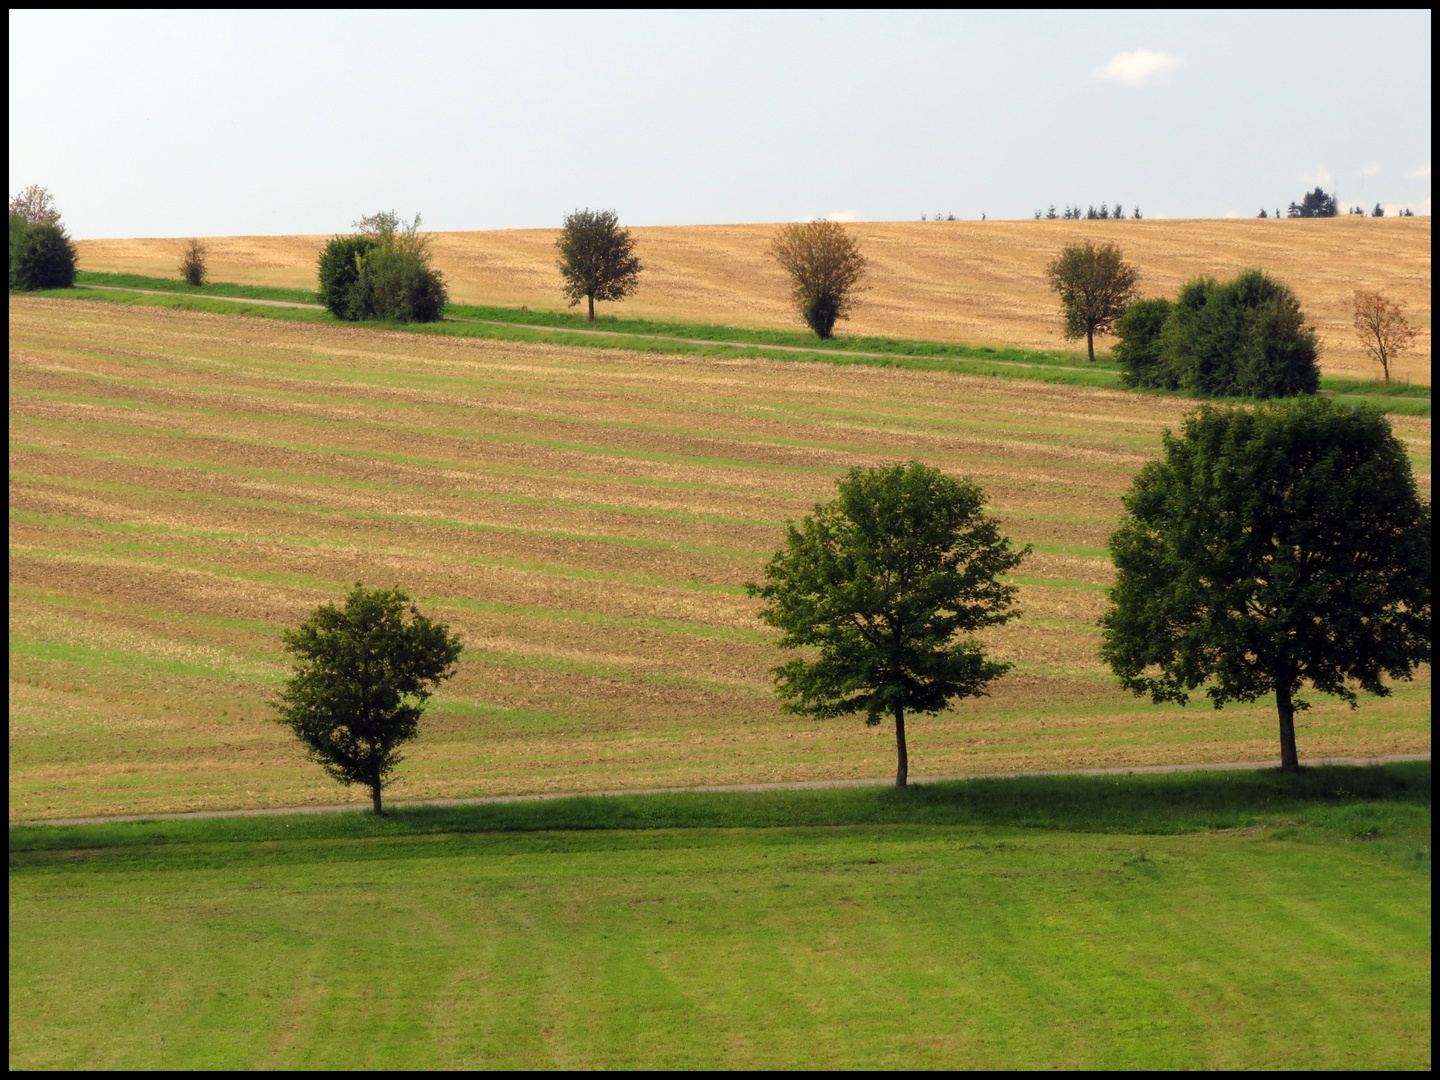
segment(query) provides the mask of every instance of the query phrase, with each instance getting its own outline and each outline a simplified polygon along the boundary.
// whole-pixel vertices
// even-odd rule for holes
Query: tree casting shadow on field
[[[432,622],[411,606],[407,622],[404,607],[410,598],[398,590],[367,590],[359,582],[347,596],[343,610],[324,604],[299,627],[282,635],[286,649],[300,659],[276,702],[279,721],[292,729],[314,760],[343,785],[362,784],[371,790],[374,814],[382,814],[381,792],[401,758],[399,747],[415,738],[425,702],[439,683],[452,677],[463,645],[443,624]]]

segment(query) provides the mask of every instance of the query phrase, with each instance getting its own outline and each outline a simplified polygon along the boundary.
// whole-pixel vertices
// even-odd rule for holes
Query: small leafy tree
[[[643,265],[634,253],[634,240],[630,231],[619,227],[617,214],[612,210],[593,211],[586,209],[575,211],[565,216],[557,247],[560,253],[559,268],[564,284],[564,292],[573,308],[583,299],[588,300],[588,321],[595,321],[595,301],[621,301],[635,292]]]
[[[1064,335],[1069,340],[1086,337],[1090,363],[1095,361],[1093,337],[1109,330],[1135,298],[1138,270],[1124,262],[1120,249],[1110,242],[1099,247],[1088,241],[1083,244],[1068,244],[1047,270],[1052,288],[1060,296],[1064,321]]]
[[[299,659],[276,704],[279,722],[289,727],[330,775],[344,785],[361,784],[370,789],[374,813],[382,814],[382,790],[401,758],[400,746],[416,738],[423,706],[439,683],[451,677],[463,646],[444,624],[433,622],[411,605],[407,621],[404,609],[410,598],[398,590],[368,590],[358,583],[347,596],[343,610],[327,604],[315,610],[300,627],[283,635],[284,647]]]
[[[784,225],[774,236],[769,253],[789,275],[792,281],[792,297],[805,323],[822,339],[832,338],[835,321],[848,317],[864,288],[866,261],[856,242],[839,223],[824,220]]]
[[[983,516],[984,495],[972,481],[953,479],[920,463],[852,470],[839,483],[839,497],[788,529],[784,546],[765,566],[766,584],[748,584],[749,594],[769,601],[759,617],[782,631],[781,648],[817,650],[814,659],[795,658],[773,670],[785,710],[824,718],[864,712],[867,724],[878,724],[882,715],[894,716],[897,753],[897,787],[908,783],[905,715],[940,712],[953,698],[983,695],[985,686],[1012,666],[988,660],[971,633],[1018,617],[1011,609],[1016,590],[998,579],[1021,562],[1031,549],[1013,550],[994,519]]]
[[[1382,205],[1377,202],[1370,216],[1377,218],[1381,218],[1385,216],[1385,211]]]
[[[182,252],[182,258],[178,268],[183,280],[189,285],[197,287],[206,284],[207,272],[206,261],[207,247],[197,239],[191,239]]]
[[[12,212],[19,213],[28,224],[39,224],[60,225],[61,216],[48,189],[39,185],[31,185],[10,199],[9,208]]]
[[[1294,218],[1326,218],[1338,216],[1339,210],[1335,197],[1317,186],[1314,190],[1306,194],[1298,205],[1292,201],[1288,209],[1288,216]]]
[[[1383,677],[1410,679],[1416,664],[1430,662],[1431,511],[1418,495],[1405,448],[1380,413],[1338,407],[1322,397],[1246,410],[1203,406],[1185,420],[1181,437],[1164,435],[1164,459],[1144,467],[1125,498],[1123,521],[1108,543],[1118,572],[1103,626],[1101,654],[1125,687],[1156,702],[1184,702],[1202,684],[1215,708],[1274,692],[1278,711],[1282,768],[1298,769],[1293,714],[1309,705],[1296,695],[1305,684],[1356,705],[1356,688],[1381,697],[1391,693]]]
[[[1385,382],[1389,382],[1392,363],[1399,354],[1411,346],[1416,335],[1405,316],[1403,302],[1388,300],[1381,292],[1356,289],[1353,295],[1354,329],[1362,345],[1382,367]]]

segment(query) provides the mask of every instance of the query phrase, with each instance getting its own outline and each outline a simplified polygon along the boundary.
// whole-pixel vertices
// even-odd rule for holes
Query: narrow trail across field
[[[635,338],[694,345],[742,348],[758,348],[782,352],[828,356],[834,355],[886,359],[935,359],[918,355],[839,349],[826,349],[798,346],[689,338],[667,335],[570,327],[555,327],[509,321],[448,317],[443,321],[523,329],[542,332],[579,334],[613,338]],[[324,310],[322,305],[308,303],[181,293],[127,287],[76,284],[74,288],[180,297],[189,296],[204,299],[295,309]],[[1010,361],[976,357],[950,359],[1023,368],[1076,372],[1092,371],[1101,369]]]
[[[604,797],[692,793],[755,792],[877,786],[891,786],[893,779],[844,779],[828,780],[558,793],[403,801],[389,803],[390,808],[499,804],[583,797]],[[1044,770],[1004,773],[910,777],[909,784],[916,785],[965,780],[1064,775],[1095,776],[1236,770],[1249,771],[1280,767],[1279,760],[1142,766],[1069,770]],[[207,818],[275,816],[368,810],[368,802],[333,805],[88,817],[10,822],[10,827],[36,825],[82,825]],[[1308,767],[1332,765],[1367,766],[1399,762],[1431,760],[1431,752],[1361,758],[1349,757],[1313,758],[1302,763]]]

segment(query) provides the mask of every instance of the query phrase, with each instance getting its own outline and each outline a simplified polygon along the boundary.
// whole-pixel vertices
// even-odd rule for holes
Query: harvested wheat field
[[[1043,268],[1063,244],[1087,239],[1116,242],[1139,269],[1145,295],[1174,297],[1184,282],[1201,273],[1224,278],[1251,266],[1269,271],[1293,286],[1323,342],[1322,367],[1329,374],[1374,378],[1381,373],[1355,340],[1348,305],[1355,287],[1376,288],[1404,301],[1422,334],[1393,374],[1416,383],[1430,383],[1430,217],[1332,219],[937,222],[863,223],[849,226],[871,261],[871,290],[843,332],[1034,348],[1066,347],[1054,298],[1047,288]],[[650,317],[762,327],[798,327],[781,273],[765,254],[774,225],[636,228],[638,250],[647,267],[637,296],[622,306],[602,304],[602,310]],[[437,264],[447,273],[456,302],[562,309],[554,249],[557,230],[506,230],[436,234]],[[325,236],[210,238],[211,266],[215,280],[313,289],[315,260]],[[183,241],[178,239],[86,240],[78,243],[83,270],[174,276]]]
[[[266,712],[286,665],[278,633],[355,582],[403,587],[468,641],[459,674],[438,696],[391,794],[394,799],[888,775],[893,769],[892,732],[852,719],[819,723],[779,712],[766,673],[780,658],[742,588],[780,541],[783,521],[806,514],[849,466],[918,458],[981,481],[1012,538],[1036,547],[1018,574],[1024,618],[987,638],[1017,668],[985,698],[912,724],[911,769],[915,775],[1265,758],[1277,752],[1272,708],[1155,707],[1119,692],[1096,659],[1096,627],[1111,569],[1103,548],[1125,489],[1187,403],[1083,388],[890,369],[685,357],[422,335],[89,302],[10,297],[10,818],[363,801],[328,780]],[[1356,711],[1324,702],[1300,721],[1301,756],[1404,753],[1429,747],[1429,673]],[[1428,491],[1431,421],[1396,416]]]

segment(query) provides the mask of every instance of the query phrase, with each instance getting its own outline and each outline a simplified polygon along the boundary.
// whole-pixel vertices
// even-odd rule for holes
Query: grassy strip
[[[75,279],[78,284],[145,289],[188,295],[262,299],[304,303],[320,303],[317,294],[311,290],[217,282],[193,287],[180,280],[131,274],[79,271]]]
[[[660,321],[611,315],[599,317],[592,323],[579,313],[531,310],[527,307],[449,304],[446,309],[447,317],[502,321],[549,329],[598,330],[637,335],[660,335],[808,348],[820,351],[864,351],[959,359],[999,360],[1013,363],[1086,365],[1085,356],[1077,352],[972,346],[915,339],[841,336],[822,342],[809,331],[735,327],[721,324]],[[151,289],[181,294],[223,296],[319,303],[318,294],[307,290],[218,283],[193,288],[180,280],[119,273],[77,272],[78,284]],[[1101,359],[1096,367],[1115,367],[1106,359]]]
[[[1428,804],[1382,799],[1303,809],[1315,822],[1247,832],[1153,838],[997,827],[684,828],[302,838],[291,831],[261,842],[158,843],[10,854],[11,1068],[527,1068],[1052,1069],[1429,1068],[1431,1023]]]
[[[585,333],[578,317],[505,308],[451,306],[458,318],[502,318],[529,326],[499,326],[483,323],[403,324],[363,321],[344,325],[449,336],[674,355],[828,363],[911,370],[940,371],[980,377],[1011,378],[1053,384],[1122,389],[1116,365],[1104,359],[1077,371],[1067,365],[1085,363],[1075,354],[965,346],[890,338],[838,338],[826,343],[792,331],[755,331],[702,324],[658,323],[645,320],[613,320],[615,333],[637,335],[609,337]],[[219,284],[192,289],[180,282],[129,275],[91,274],[86,277],[116,279],[105,282],[120,288],[147,288],[160,281],[165,291],[186,294],[181,298],[92,290],[43,290],[24,295],[52,298],[77,298],[293,321],[339,324],[328,312],[255,306],[207,299],[233,287]],[[1430,387],[1324,376],[1320,390],[1343,404],[1378,406],[1383,413],[1430,417]],[[768,343],[787,347],[708,345],[639,335],[653,333],[705,336],[717,341],[792,338]],[[302,291],[237,285],[247,299],[277,299],[313,303],[315,295]],[[854,355],[859,350],[892,353],[883,357]],[[1190,397],[1180,392],[1146,391],[1167,396]],[[1240,404],[1256,404],[1250,399],[1222,399]],[[804,353],[790,352],[791,347],[806,348]]]
[[[917,357],[1003,361],[1009,363],[1078,366],[1093,370],[1120,370],[1105,353],[1091,366],[1081,352],[974,346],[917,339],[839,336],[822,342],[808,331],[737,327],[719,324],[675,322],[601,315],[593,323],[577,313],[481,305],[450,305],[445,309],[448,317],[502,321],[542,328],[604,331],[640,335],[658,335],[805,348],[819,352],[866,351]],[[77,283],[153,289],[182,294],[223,296],[319,303],[318,295],[307,290],[219,283],[194,288],[178,280],[129,274],[78,272]],[[1398,380],[1393,382],[1324,375],[1320,388],[1331,395],[1430,399],[1431,386]]]
[[[1374,840],[1410,835],[1422,817],[1428,830],[1432,764],[1423,760],[1369,767],[1321,766],[1290,775],[1276,770],[1085,776],[1068,775],[996,778],[919,785],[904,789],[876,787],[578,797],[494,804],[392,808],[383,819],[361,812],[190,819],[89,825],[16,825],[9,830],[11,853],[244,841],[329,840],[479,832],[502,832],[903,825],[999,826],[1080,832],[1168,835],[1269,825],[1317,828],[1339,837]]]
[[[25,295],[49,298],[76,298],[226,314],[240,314],[264,318],[374,328],[451,337],[490,339],[642,353],[711,357],[726,359],[744,358],[813,363],[817,362],[915,370],[942,371],[978,376],[1024,379],[1057,384],[1118,388],[1116,372],[1098,364],[1094,370],[1045,369],[1055,360],[1026,360],[1037,366],[1025,367],[1014,361],[995,358],[967,360],[932,356],[860,356],[823,348],[811,339],[812,352],[798,353],[758,345],[754,347],[696,344],[686,341],[638,336],[601,336],[561,328],[498,326],[482,323],[447,322],[424,324],[402,324],[378,322],[340,323],[325,311],[249,306],[192,294],[175,298],[86,288],[82,290],[42,290]]]

